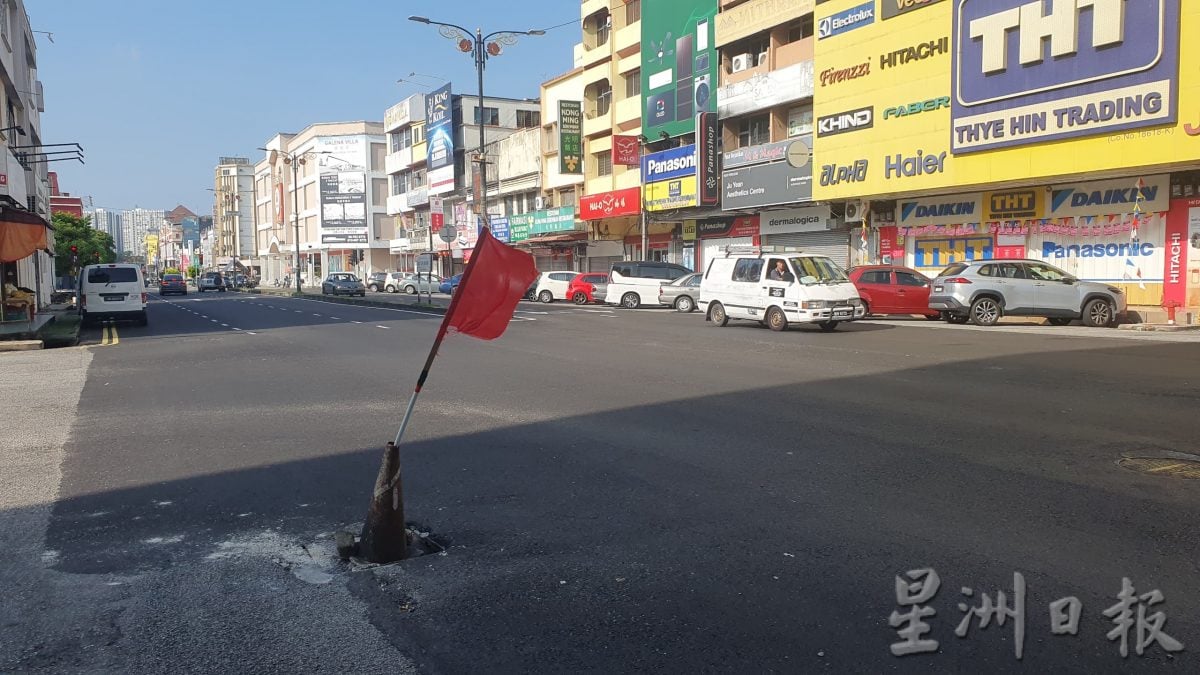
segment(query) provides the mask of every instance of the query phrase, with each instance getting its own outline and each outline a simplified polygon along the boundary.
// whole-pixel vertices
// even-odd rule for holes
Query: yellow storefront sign
[[[684,220],[682,228],[682,239],[685,241],[697,240],[697,228],[695,220]]]
[[[989,192],[984,194],[984,219],[988,221],[1019,220],[1042,218],[1046,216],[1045,203],[1046,189],[1041,187],[1031,187],[1031,188]]]
[[[659,211],[698,206],[697,178],[693,175],[670,180],[651,183],[645,186],[645,202],[647,211]]]
[[[831,0],[815,8],[814,200],[950,193],[997,184],[1012,188],[1113,175],[1160,173],[1200,162],[1200,72],[1192,64],[1200,63],[1200,40],[1187,39],[1200,33],[1200,2],[1162,0],[1160,12],[1122,12],[1125,3],[1117,3],[1120,18],[1107,17],[1108,4],[1079,10],[1074,3],[1042,3],[1058,24],[1074,27],[1035,39],[1039,25],[1017,0],[959,0],[912,5],[902,12],[862,11],[863,0]],[[1044,195],[1027,208],[984,205],[991,215],[1045,210]],[[1064,43],[1075,34],[1077,44]],[[876,10],[891,0],[879,0]]]

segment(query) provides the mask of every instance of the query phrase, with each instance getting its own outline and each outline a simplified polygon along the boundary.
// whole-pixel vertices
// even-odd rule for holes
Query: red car
[[[608,273],[583,273],[575,276],[568,286],[567,297],[577,304],[603,303],[605,299],[605,292],[608,281]]]
[[[891,265],[870,265],[852,268],[848,275],[858,291],[868,314],[884,315],[889,314],[911,315],[920,314],[931,320],[940,319],[940,311],[929,309],[930,280],[919,272],[906,267]]]

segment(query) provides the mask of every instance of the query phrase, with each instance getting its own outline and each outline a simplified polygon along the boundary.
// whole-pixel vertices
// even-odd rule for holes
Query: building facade
[[[257,253],[254,218],[255,189],[254,170],[247,157],[221,157],[214,170],[214,202],[213,207],[214,239],[213,258],[208,264],[229,271],[236,270],[242,274],[252,270],[247,265],[252,265]]]
[[[55,172],[48,172],[48,180],[50,187],[50,210],[51,214],[58,213],[64,213],[82,218],[84,214],[83,198],[71,196],[70,193],[61,192],[59,186],[58,177]]]
[[[396,271],[415,272],[417,255],[433,250],[433,239],[436,235],[429,227],[429,204],[427,154],[424,132],[425,122],[425,94],[415,94],[388,108],[384,116],[384,129],[387,136],[388,152],[385,158],[385,167],[388,177],[387,213],[395,218],[397,225],[395,238],[389,243],[390,269]]]
[[[91,226],[96,230],[107,233],[113,238],[115,250],[119,253],[125,250],[123,243],[123,233],[121,223],[121,213],[110,209],[102,208],[94,208],[85,213],[90,219]]]
[[[388,189],[385,168],[386,145],[382,122],[354,122],[315,123],[297,134],[278,134],[264,145],[264,156],[253,168],[256,208],[257,262],[263,281],[270,282],[292,276],[297,246],[296,230],[299,226],[300,273],[310,286],[330,272],[351,271],[363,276],[390,268],[390,242],[395,236],[395,218],[387,214]]]
[[[122,232],[122,253],[135,259],[143,257],[145,253],[145,236],[152,233],[157,234],[165,219],[166,212],[161,209],[146,209],[138,207],[133,209],[123,210],[120,217]]]

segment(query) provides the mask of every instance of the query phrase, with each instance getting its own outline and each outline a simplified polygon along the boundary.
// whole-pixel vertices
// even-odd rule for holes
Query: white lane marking
[[[321,317],[322,315],[318,313],[313,313],[312,315],[316,317]]]
[[[435,317],[439,317],[443,315],[430,312],[391,308],[380,307],[376,306],[359,306],[367,309],[415,314],[424,316]],[[312,302],[317,302],[325,304],[345,304],[343,303],[334,303],[327,301],[318,300],[307,298],[302,298],[301,300]]]
[[[389,327],[381,325],[377,325],[374,327],[384,329],[389,329]]]
[[[343,320],[339,317],[333,316],[329,317],[334,320]]]
[[[210,319],[211,322],[215,323],[219,323],[218,320],[214,319]]]
[[[541,315],[547,315],[550,313],[546,311],[519,310],[515,310],[514,313],[536,314]]]
[[[252,331],[246,331],[247,334],[252,335],[257,335],[257,333]]]
[[[361,324],[364,322],[352,320],[352,323],[357,324]]]
[[[221,326],[224,327],[229,327],[229,325],[225,323],[222,323]]]
[[[233,327],[232,330],[237,331],[241,331],[242,329],[235,327]]]

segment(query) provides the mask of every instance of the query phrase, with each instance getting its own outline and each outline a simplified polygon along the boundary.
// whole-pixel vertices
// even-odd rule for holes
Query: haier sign
[[[956,154],[998,147],[1043,143],[1049,140],[1111,133],[1117,130],[1174,123],[1177,108],[1180,0],[958,0],[953,3],[953,26],[956,44],[952,81],[952,147]]]

